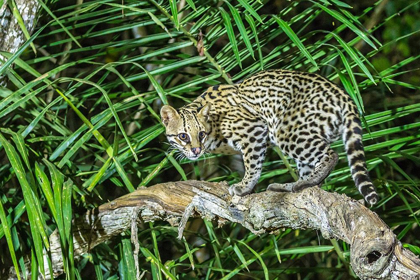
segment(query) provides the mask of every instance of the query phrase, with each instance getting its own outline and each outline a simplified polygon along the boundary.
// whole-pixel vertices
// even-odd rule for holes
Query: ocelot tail
[[[316,74],[282,70],[269,70],[257,74],[236,85],[220,85],[211,87],[191,103],[177,110],[167,104],[161,108],[162,121],[166,128],[166,135],[171,145],[179,150],[190,160],[196,160],[206,152],[228,154],[242,153],[245,169],[245,174],[241,182],[231,185],[229,189],[230,194],[242,196],[251,192],[259,179],[268,144],[279,146],[282,152],[295,160],[299,171],[299,180],[292,183],[280,184],[274,183],[269,185],[267,190],[297,192],[305,188],[321,184],[337,164],[338,155],[330,148],[330,144],[341,136],[344,142],[352,177],[359,191],[367,202],[372,205],[378,201],[378,196],[368,174],[362,141],[362,129],[356,106],[348,94],[331,82]]]

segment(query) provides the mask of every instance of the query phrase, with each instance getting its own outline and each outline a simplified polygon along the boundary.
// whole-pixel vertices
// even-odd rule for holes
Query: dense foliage
[[[241,165],[232,157],[209,156],[197,162],[176,159],[175,150],[169,152],[158,113],[160,106],[169,103],[177,107],[189,102],[210,86],[222,83],[235,83],[263,69],[283,68],[319,73],[346,89],[356,102],[364,119],[364,141],[370,174],[382,199],[373,209],[394,231],[403,243],[416,254],[420,254],[419,226],[420,108],[419,84],[420,32],[420,1],[380,0],[376,2],[328,0],[298,1],[265,1],[133,0],[57,1],[51,0],[42,5],[37,29],[17,54],[5,54],[14,68],[0,67],[0,72],[8,74],[8,88],[0,88],[0,218],[0,245],[9,252],[0,256],[0,267],[15,266],[23,277],[31,272],[23,268],[24,256],[29,255],[33,262],[32,272],[43,266],[43,250],[48,248],[48,236],[56,229],[60,232],[68,278],[97,279],[134,279],[136,272],[129,232],[95,248],[74,263],[72,256],[71,219],[97,206],[138,188],[161,182],[192,179],[235,182],[241,179]],[[162,223],[144,224],[138,237],[140,241],[139,265],[141,274],[148,279],[231,279],[297,279],[340,279],[346,279],[354,275],[349,267],[349,248],[347,244],[322,239],[317,232],[286,229],[277,235],[256,236],[240,226],[230,224],[220,228],[209,222],[198,219],[190,221],[185,242],[175,239],[177,229]],[[278,150],[270,150],[257,191],[263,191],[269,183],[293,180],[295,163],[286,161]],[[332,145],[341,153],[339,163],[322,187],[360,199],[350,174],[340,140]]]

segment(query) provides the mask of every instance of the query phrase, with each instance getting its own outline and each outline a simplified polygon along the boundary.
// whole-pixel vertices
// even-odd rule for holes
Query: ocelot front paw
[[[229,187],[229,194],[232,196],[236,195],[239,196],[244,196],[252,192],[252,188],[248,188],[243,186],[239,183],[235,184],[234,184]]]
[[[283,192],[294,192],[294,190],[293,189],[295,184],[293,183],[277,184],[279,183],[271,183],[267,188],[268,191]]]
[[[309,187],[316,186],[306,181],[297,181],[297,182],[281,184],[275,183],[270,184],[267,188],[267,190],[271,191],[282,192],[298,192]]]

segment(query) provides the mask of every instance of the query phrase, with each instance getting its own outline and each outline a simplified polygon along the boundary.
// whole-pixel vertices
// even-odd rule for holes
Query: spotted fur
[[[321,184],[337,164],[338,155],[330,148],[330,144],[341,137],[344,141],[352,176],[359,191],[371,206],[377,202],[378,196],[368,174],[362,141],[362,129],[357,109],[350,96],[337,86],[319,75],[285,70],[269,70],[257,74],[236,85],[223,85],[211,87],[191,103],[177,110],[168,105],[162,107],[161,114],[169,142],[191,160],[197,159],[206,152],[229,154],[242,153],[246,174],[241,182],[230,186],[229,190],[232,195],[245,195],[251,192],[259,179],[267,147],[271,144],[277,146],[287,155],[296,160],[300,179],[294,183],[280,184],[275,183],[268,186],[269,191],[289,191],[296,192],[308,187]]]

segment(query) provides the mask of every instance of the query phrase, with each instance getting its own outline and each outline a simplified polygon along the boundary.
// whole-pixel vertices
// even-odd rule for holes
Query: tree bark
[[[342,240],[351,245],[351,265],[356,274],[362,279],[420,279],[420,259],[410,251],[404,248],[390,229],[378,216],[360,203],[344,195],[327,192],[317,187],[308,188],[298,193],[261,192],[243,197],[231,197],[228,193],[228,186],[224,183],[214,183],[199,181],[185,181],[160,184],[147,188],[143,188],[100,206],[73,221],[74,255],[78,257],[97,245],[130,228],[140,218],[143,222],[162,220],[179,227],[180,237],[189,217],[195,214],[210,220],[218,219],[219,223],[234,222],[239,223],[257,235],[268,232],[275,234],[282,228],[305,229],[319,230],[324,238]],[[58,233],[54,232],[50,238],[52,263],[55,277],[64,272]]]
[[[6,51],[4,52],[14,53],[25,43],[26,39],[24,34],[12,12],[7,4],[7,1],[4,1],[4,5],[0,7],[0,51]],[[39,2],[36,0],[15,0],[16,5],[23,20],[25,26],[30,35],[35,29],[37,12],[40,6]],[[0,75],[0,86],[7,86],[7,77],[4,73]],[[7,59],[0,55],[0,67],[2,64],[1,60],[5,61]]]

